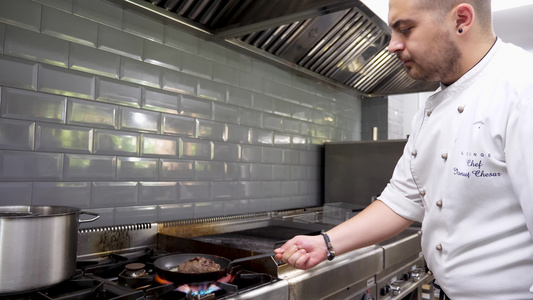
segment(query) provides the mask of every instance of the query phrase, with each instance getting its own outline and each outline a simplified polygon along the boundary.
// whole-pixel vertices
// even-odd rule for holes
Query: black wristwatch
[[[334,259],[336,254],[334,249],[332,245],[329,237],[325,231],[323,230],[322,229],[321,234],[324,238],[327,247],[326,252],[327,250],[327,259],[330,261]]]

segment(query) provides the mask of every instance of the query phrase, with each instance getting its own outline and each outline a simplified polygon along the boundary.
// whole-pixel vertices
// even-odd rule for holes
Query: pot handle
[[[98,213],[88,212],[84,211],[80,211],[79,215],[80,214],[81,215],[83,214],[90,215],[94,216],[94,218],[88,219],[79,219],[79,223],[85,223],[92,222],[100,218],[100,214]]]

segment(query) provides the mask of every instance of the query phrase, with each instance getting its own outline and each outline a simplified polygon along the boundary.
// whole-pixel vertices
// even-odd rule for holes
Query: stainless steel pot
[[[75,274],[76,266],[78,230],[80,223],[91,222],[100,218],[99,214],[82,211],[78,208],[57,206],[0,206],[0,294],[10,294],[24,292],[43,288],[67,280]],[[83,220],[79,218],[81,214],[93,215],[93,218]]]

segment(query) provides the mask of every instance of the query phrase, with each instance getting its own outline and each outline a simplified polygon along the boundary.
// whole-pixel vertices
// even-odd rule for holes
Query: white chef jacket
[[[419,110],[412,123],[412,132],[390,182],[378,198],[400,215],[409,219],[422,222],[422,249],[429,268],[444,291],[452,300],[493,299],[533,299],[533,141],[533,54],[498,39],[487,55],[475,66],[457,81],[448,87],[442,86],[426,101],[424,108]]]

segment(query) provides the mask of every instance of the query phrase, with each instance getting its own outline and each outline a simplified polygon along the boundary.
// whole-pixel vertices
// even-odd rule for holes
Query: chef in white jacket
[[[413,120],[411,135],[389,183],[377,200],[356,216],[322,235],[309,237],[297,236],[278,249],[276,258],[298,268],[307,269],[337,255],[386,240],[402,231],[415,221],[422,222],[422,249],[430,271],[445,294],[442,299],[464,300],[481,299],[533,299],[533,55],[496,37],[492,28],[490,0],[389,0],[389,24],[392,34],[389,50],[403,62],[410,77],[416,79],[441,82],[440,88],[429,98]]]

